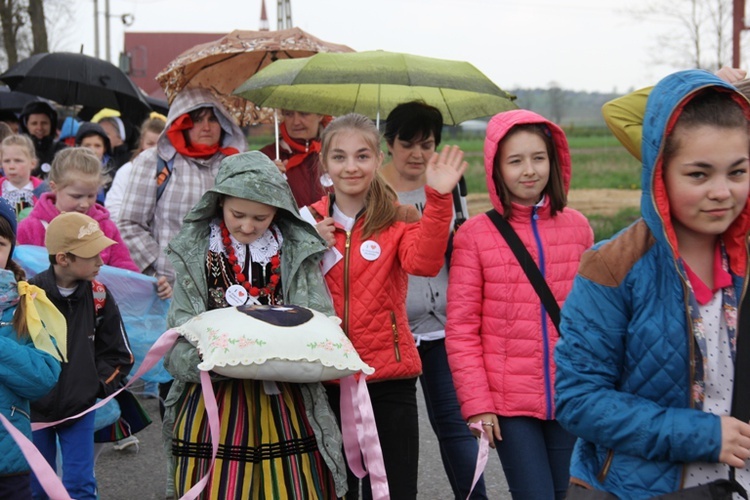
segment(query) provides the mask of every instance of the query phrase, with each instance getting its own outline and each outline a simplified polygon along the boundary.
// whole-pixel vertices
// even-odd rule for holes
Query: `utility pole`
[[[291,10],[291,0],[277,0],[277,29],[279,30],[288,29],[293,27],[292,23]]]
[[[733,26],[732,49],[732,67],[736,68],[740,67],[741,35],[743,30],[749,29],[748,28],[745,23],[745,0],[733,0]]]
[[[105,43],[106,51],[106,61],[111,62],[111,44],[110,21],[110,0],[105,0],[105,29],[106,45]]]
[[[94,36],[95,58],[99,58],[100,54],[99,47],[99,31],[98,8],[98,0],[93,0],[94,8]]]

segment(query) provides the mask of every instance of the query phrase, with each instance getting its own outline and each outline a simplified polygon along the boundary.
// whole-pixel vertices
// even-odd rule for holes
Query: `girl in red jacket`
[[[479,422],[497,447],[510,490],[514,498],[564,498],[567,487],[569,462],[575,438],[562,429],[555,419],[553,397],[555,367],[553,355],[558,333],[514,254],[489,217],[483,214],[468,220],[455,235],[449,278],[446,335],[446,348],[462,413],[468,424]],[[494,208],[514,229],[541,271],[560,306],[571,289],[582,253],[594,243],[592,231],[584,215],[565,206],[571,173],[570,154],[564,132],[556,125],[531,111],[515,110],[496,115],[488,124],[485,146],[485,169],[489,195]]]
[[[318,230],[331,248],[323,268],[337,314],[343,321],[342,326],[364,362],[376,369],[367,380],[384,460],[391,498],[408,499],[417,496],[418,428],[416,382],[421,370],[421,362],[410,330],[406,311],[407,273],[422,276],[435,276],[442,267],[452,216],[451,192],[466,168],[462,153],[455,145],[430,158],[426,171],[426,205],[420,222],[415,206],[398,206],[396,194],[377,173],[383,158],[378,130],[369,118],[361,115],[349,114],[334,120],[322,134],[321,163],[324,171],[332,180],[335,193],[308,207],[318,222]],[[338,386],[330,386],[329,393],[332,407],[337,410],[339,399]],[[355,476],[350,475],[350,498],[357,498],[358,487]],[[362,496],[371,498],[366,478]]]

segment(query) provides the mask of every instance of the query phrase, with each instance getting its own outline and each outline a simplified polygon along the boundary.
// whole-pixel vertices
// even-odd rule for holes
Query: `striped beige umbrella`
[[[240,125],[273,121],[273,110],[259,109],[252,103],[241,97],[232,95],[233,90],[258,71],[272,62],[281,59],[288,59],[311,56],[319,52],[354,52],[349,47],[324,41],[298,28],[292,28],[287,30],[271,31],[250,31],[236,30],[215,41],[198,45],[184,52],[174,59],[156,78],[164,90],[170,104],[178,92],[185,88],[199,87],[211,90],[224,104]]]

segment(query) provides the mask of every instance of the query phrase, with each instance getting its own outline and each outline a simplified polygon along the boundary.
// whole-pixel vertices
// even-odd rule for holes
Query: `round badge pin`
[[[380,257],[381,253],[381,248],[379,244],[375,241],[371,240],[367,240],[361,244],[360,248],[360,252],[363,258],[369,261],[374,261]]]
[[[249,295],[247,290],[242,286],[237,284],[233,284],[227,289],[225,293],[225,297],[228,304],[232,306],[239,306],[244,305],[247,301]]]

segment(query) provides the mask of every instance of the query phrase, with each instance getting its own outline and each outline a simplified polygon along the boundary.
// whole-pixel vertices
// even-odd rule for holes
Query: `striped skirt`
[[[302,396],[296,384],[277,383],[282,394],[266,395],[261,381],[233,379],[214,383],[220,421],[220,438],[217,458],[206,487],[199,499],[336,499],[333,477],[319,452],[315,436],[306,417]],[[211,443],[208,421],[200,385],[190,384],[177,413],[173,435],[172,451],[175,459],[175,484],[176,492],[179,498],[201,479],[210,465]]]

